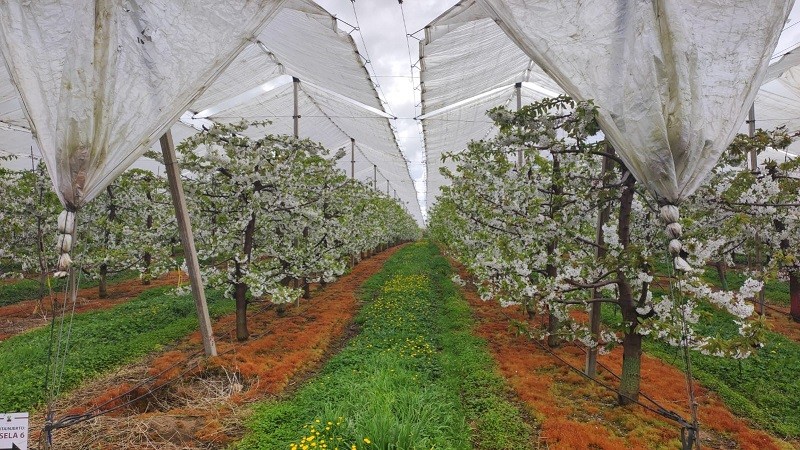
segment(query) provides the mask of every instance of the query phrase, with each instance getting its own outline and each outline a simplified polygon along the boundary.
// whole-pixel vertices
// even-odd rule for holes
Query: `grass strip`
[[[789,289],[789,281],[769,280],[764,283],[765,298],[769,304],[784,306],[789,306],[790,302]],[[725,277],[728,285],[728,290],[738,290],[749,277],[742,272],[732,268],[728,268],[725,273]],[[703,279],[721,290],[722,284],[718,271],[713,267],[706,267],[703,275]]]
[[[63,375],[62,391],[66,391],[82,382],[158,349],[195,330],[198,326],[191,295],[176,296],[170,286],[146,291],[130,301],[107,310],[89,312],[75,315],[73,323],[67,360]],[[45,400],[44,380],[47,369],[50,326],[14,336],[0,343],[0,411],[27,411],[39,405]],[[233,310],[233,302],[225,301],[219,292],[207,291],[210,314],[216,317]]]
[[[695,351],[691,352],[692,373],[706,387],[716,392],[734,414],[748,418],[763,428],[784,437],[795,438],[800,436],[800,380],[800,345],[778,333],[766,332],[765,346],[746,359],[723,358],[705,355]],[[738,332],[730,314],[705,303],[698,308],[702,318],[695,327],[701,335],[713,335],[717,334],[730,336]],[[645,339],[643,347],[647,353],[685,371],[685,366],[680,349],[659,341]],[[621,315],[610,307],[603,307],[603,318],[606,323],[619,323]]]
[[[27,300],[33,300],[40,297],[40,284],[38,279],[27,279],[1,284],[0,285],[0,307],[14,304]],[[51,290],[56,295],[63,293],[65,288],[66,279],[54,279],[50,278],[51,288],[45,286],[44,297],[49,296]],[[132,279],[139,275],[139,271],[125,271],[109,276],[108,281],[109,284]],[[99,286],[99,279],[92,279],[88,277],[81,277],[80,289],[95,287]]]
[[[361,298],[367,302],[356,319],[362,330],[344,349],[327,363],[319,376],[304,386],[291,399],[263,403],[257,407],[248,425],[250,433],[236,446],[240,449],[448,449],[516,449],[530,447],[531,431],[517,406],[507,400],[507,388],[496,372],[484,341],[472,335],[473,322],[468,305],[451,281],[452,269],[433,244],[417,243],[400,250],[388,260],[383,269],[362,286]]]

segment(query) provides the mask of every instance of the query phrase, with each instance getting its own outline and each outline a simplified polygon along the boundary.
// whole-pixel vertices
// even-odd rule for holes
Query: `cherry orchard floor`
[[[173,271],[145,285],[138,279],[132,279],[108,284],[108,297],[100,299],[97,286],[80,289],[77,296],[76,313],[108,309],[125,302],[147,290],[159,287],[184,285],[188,282],[187,275]],[[30,330],[49,325],[53,301],[63,302],[64,292],[57,292],[46,297],[41,301],[37,299],[25,300],[6,306],[0,307],[0,341]]]
[[[80,413],[115,398],[149,376],[163,372],[150,387],[171,383],[153,394],[114,412],[56,432],[53,437],[59,448],[126,449],[154,448],[165,449],[219,449],[242,434],[242,416],[248,410],[242,406],[255,400],[288,394],[294,386],[313,373],[352,333],[352,320],[360,305],[356,298],[356,290],[368,278],[380,270],[386,260],[401,247],[397,246],[363,261],[348,274],[313,295],[311,300],[302,300],[299,308],[291,306],[280,316],[274,307],[248,316],[252,336],[246,343],[235,343],[228,337],[217,334],[217,347],[220,357],[213,358],[187,373],[180,372],[200,361],[195,352],[201,347],[199,334],[195,333],[169,349],[150,356],[104,377],[90,382],[72,392],[55,405],[59,415]],[[229,314],[213,324],[216,331],[232,329],[235,317]],[[146,392],[148,388],[140,388],[122,398],[105,405],[104,409],[119,405]],[[32,421],[32,429],[42,429],[41,411]]]
[[[479,336],[487,340],[500,369],[517,394],[532,410],[541,424],[539,448],[558,449],[669,449],[680,448],[679,429],[675,424],[638,406],[624,408],[616,406],[616,395],[567,368],[527,339],[514,333],[508,318],[525,321],[525,316],[513,308],[504,309],[496,302],[482,302],[472,286],[464,289],[464,294],[472,307],[478,324],[476,331]],[[701,437],[704,448],[745,449],[792,449],[792,444],[778,439],[763,431],[752,428],[743,420],[734,416],[717,395],[700,386],[697,390],[700,407]],[[658,359],[643,355],[642,366],[642,390],[668,408],[688,417],[685,377],[682,372]],[[555,351],[577,368],[584,365],[584,353],[576,347],[567,346]],[[618,374],[621,366],[621,348],[599,358],[601,362]],[[600,370],[600,378],[606,383],[616,385],[615,379],[606,370]],[[465,280],[470,276],[460,267],[460,274]]]

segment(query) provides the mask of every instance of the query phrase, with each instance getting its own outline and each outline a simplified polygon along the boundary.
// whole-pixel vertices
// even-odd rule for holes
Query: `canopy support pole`
[[[748,134],[751,139],[755,137],[755,106],[753,102],[748,114]],[[757,231],[756,236],[756,256],[755,254],[757,268],[763,272],[763,268],[760,236]],[[756,174],[758,173],[757,155],[755,149],[749,150],[749,164],[751,173]],[[759,314],[763,316],[765,313],[765,290],[763,286],[759,294]]]
[[[293,77],[293,101],[294,107],[293,122],[294,126],[293,130],[295,138],[299,138],[299,117],[300,119],[299,110],[299,87],[300,81],[297,77]]]
[[[218,356],[212,330],[204,289],[189,216],[187,208],[178,165],[171,131],[168,130],[160,139],[161,148],[172,200],[174,207],[181,241],[183,246],[185,260],[189,277],[192,294],[194,299],[200,326],[200,332],[206,356]]]
[[[601,259],[605,256],[606,252],[604,239],[603,226],[610,218],[610,205],[605,205],[598,213],[596,228],[596,247],[595,251],[597,259]],[[590,315],[590,330],[592,337],[596,344],[599,344],[600,335],[601,313],[601,304],[597,302],[591,304]],[[597,345],[588,349],[586,364],[586,375],[591,378],[595,378],[597,373],[597,360],[599,352],[599,346]],[[601,175],[603,185],[605,185],[605,179],[607,175],[611,170],[613,161],[608,156],[604,156],[602,164]],[[592,298],[599,298],[600,296],[597,288],[593,289]],[[614,151],[613,147],[607,145],[607,152],[613,155]]]
[[[753,138],[755,134],[755,113],[754,102],[749,111],[748,118],[749,137]],[[750,164],[750,170],[754,173],[758,170],[757,161],[757,157],[756,152],[754,149],[749,152]]]
[[[351,137],[351,179],[354,180],[355,166],[355,156],[354,151],[355,153],[355,139]]]
[[[515,83],[516,103],[516,111],[520,110],[522,106],[521,89],[523,83],[520,82]],[[524,163],[523,158],[523,152],[521,147],[517,151],[517,168],[520,170]]]

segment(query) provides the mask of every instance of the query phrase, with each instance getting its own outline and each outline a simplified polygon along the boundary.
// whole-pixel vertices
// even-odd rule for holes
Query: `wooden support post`
[[[374,163],[373,165],[373,188],[376,192],[377,190],[377,167]]]
[[[294,111],[293,118],[294,126],[293,130],[295,138],[299,138],[299,117],[300,119],[299,110],[299,87],[300,81],[297,77],[293,77],[293,95]]]
[[[609,220],[610,214],[610,207],[607,205],[598,212],[596,227],[596,242],[597,246],[595,250],[596,254],[598,260],[605,256],[603,225]],[[593,340],[599,344],[601,317],[601,303],[595,302],[591,304],[590,315],[590,330]],[[588,377],[594,378],[597,373],[597,360],[599,348],[596,346],[588,350],[585,371]],[[612,160],[607,157],[603,157],[601,176],[605,186],[605,178],[612,168]],[[592,298],[596,299],[601,296],[597,289],[592,289]],[[613,153],[614,149],[609,145],[607,148],[608,153]]]
[[[522,83],[518,81],[515,85],[516,97],[516,110],[518,111],[521,109],[522,105],[521,91]],[[522,167],[524,163],[523,158],[523,152],[521,148],[517,150],[517,167],[518,169]]]
[[[355,153],[355,139],[351,137],[351,179],[354,180],[355,166],[355,156],[354,151]]]
[[[171,133],[169,129],[160,139],[163,157],[172,200],[174,207],[181,241],[183,246],[186,265],[200,326],[200,332],[206,356],[216,356],[217,352],[214,339],[197,255],[190,221],[187,208],[178,165],[176,159],[175,148]]]

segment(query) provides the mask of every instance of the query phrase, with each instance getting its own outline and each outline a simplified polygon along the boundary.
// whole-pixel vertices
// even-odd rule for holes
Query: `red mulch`
[[[219,356],[205,361],[196,354],[201,347],[199,333],[194,333],[170,349],[78,389],[58,405],[59,415],[80,413],[123,394],[145,377],[164,372],[150,387],[169,384],[151,395],[109,414],[55,433],[55,439],[64,448],[129,449],[138,448],[220,448],[240,437],[243,432],[242,422],[247,410],[242,405],[261,399],[286,395],[312,374],[357,331],[351,322],[360,307],[356,292],[363,282],[380,270],[387,259],[401,247],[397,246],[361,262],[347,275],[317,292],[308,300],[302,300],[299,307],[287,306],[285,313],[279,314],[275,307],[262,308],[253,305],[248,316],[249,340],[241,343],[235,341],[233,314],[224,317],[213,324]],[[208,380],[220,386],[235,386],[229,395],[222,395],[217,398],[197,398],[208,391]],[[131,394],[105,405],[104,409],[116,406],[147,392],[147,388],[139,388]]]
[[[463,290],[477,321],[476,333],[487,341],[501,373],[540,424],[539,448],[558,449],[604,449],[608,450],[633,449],[680,448],[680,428],[674,423],[639,406],[620,407],[616,405],[616,394],[588,380],[565,366],[528,339],[514,332],[509,319],[525,321],[523,313],[513,308],[502,309],[497,302],[482,302],[474,289],[468,288]],[[734,416],[717,395],[696,384],[703,448],[779,450],[789,445],[763,431],[752,428],[743,420]],[[677,412],[685,418],[690,417],[684,373],[658,359],[642,355],[642,390],[666,408]],[[585,353],[577,347],[566,345],[555,352],[575,367],[583,368]],[[621,368],[621,347],[600,358],[600,362],[618,374]],[[616,378],[601,368],[599,377],[604,383],[616,386]],[[461,268],[460,273],[465,280],[469,275]]]

